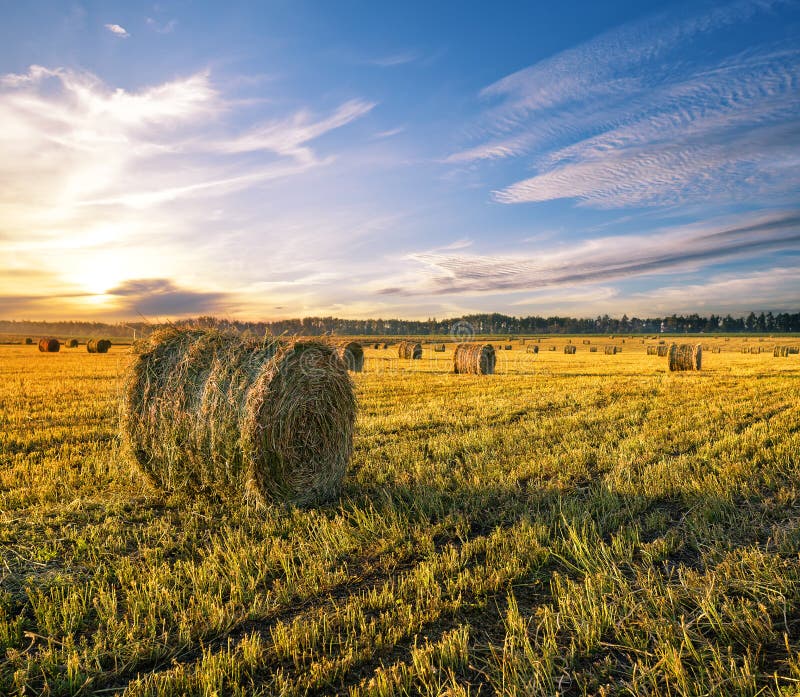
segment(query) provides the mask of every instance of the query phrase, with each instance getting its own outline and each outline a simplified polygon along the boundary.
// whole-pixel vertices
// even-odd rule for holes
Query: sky
[[[163,320],[203,314],[259,320],[306,316],[443,318],[482,311],[518,315],[646,316],[800,310],[800,0],[736,0],[732,2],[413,2],[391,3],[278,0],[259,2],[0,2],[0,319]]]

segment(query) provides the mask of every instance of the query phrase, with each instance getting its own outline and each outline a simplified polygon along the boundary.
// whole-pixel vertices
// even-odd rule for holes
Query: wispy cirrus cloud
[[[413,254],[406,259],[417,266],[375,291],[385,295],[477,293],[499,293],[575,286],[629,278],[695,270],[705,265],[738,257],[800,248],[800,211],[793,210],[741,217],[656,231],[650,235],[611,236],[582,241],[565,248],[552,248],[533,255],[529,252],[502,256],[455,254],[445,254],[439,251]]]
[[[662,205],[701,201],[784,200],[800,185],[797,163],[800,159],[800,52],[795,44],[755,45],[745,52],[699,54],[694,60],[685,60],[685,48],[715,32],[724,32],[786,3],[742,0],[682,19],[668,11],[619,28],[502,79],[483,90],[483,98],[500,102],[486,110],[475,132],[481,141],[449,156],[446,161],[455,164],[526,157],[536,174],[497,189],[492,195],[500,203],[538,202],[566,198],[598,208]]]

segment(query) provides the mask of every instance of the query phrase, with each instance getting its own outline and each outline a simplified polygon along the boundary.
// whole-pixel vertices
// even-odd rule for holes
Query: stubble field
[[[365,372],[354,376],[360,409],[353,462],[340,499],[316,509],[238,507],[196,498],[160,495],[137,473],[118,444],[119,378],[129,360],[126,348],[91,356],[82,348],[40,355],[34,346],[0,346],[0,694],[251,695],[716,695],[797,694],[800,687],[800,356],[773,357],[771,347],[800,340],[705,338],[704,371],[668,374],[665,358],[647,355],[639,338],[591,337],[592,345],[617,344],[622,354],[593,353],[576,337],[577,354],[564,355],[565,338],[541,340],[539,355],[527,354],[520,342],[499,353],[496,376],[450,375],[452,351],[435,353],[426,345],[422,361],[398,360],[394,350],[367,348]],[[764,354],[741,354],[744,345],[764,347]]]

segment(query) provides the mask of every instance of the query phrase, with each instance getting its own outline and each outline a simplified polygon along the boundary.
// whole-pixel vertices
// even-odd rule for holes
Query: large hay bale
[[[564,353],[567,354],[575,354],[576,352],[576,346],[574,345],[569,344],[564,347]]]
[[[107,353],[113,343],[107,339],[90,339],[87,343],[87,352],[92,353]]]
[[[76,348],[80,345],[79,344],[78,340],[73,338],[73,339],[68,340],[66,344],[68,348]]]
[[[420,343],[408,341],[401,341],[398,345],[398,356],[401,358],[417,360],[422,358],[422,347]]]
[[[607,355],[614,355],[618,352],[618,348],[616,346],[612,345],[608,345],[604,347],[604,353]]]
[[[344,342],[336,345],[336,351],[338,356],[350,371],[355,372],[362,372],[364,364],[364,354],[362,346],[356,342]]]
[[[158,486],[169,491],[212,492],[228,499],[254,499],[260,501],[284,501],[302,506],[326,500],[337,493],[351,456],[356,404],[351,380],[334,347],[319,341],[254,340],[212,329],[182,329],[169,326],[134,344],[135,359],[128,373],[123,396],[122,427],[124,437],[141,470]]]
[[[467,343],[457,344],[454,354],[454,373],[459,374],[485,374],[489,375],[494,373],[496,361],[495,349],[489,344]]]
[[[670,371],[690,371],[702,369],[702,346],[699,344],[695,345],[687,344],[673,344],[669,347],[668,360],[668,366]]]
[[[528,345],[525,352],[529,353],[538,354],[539,350],[539,346],[537,345]]]
[[[60,343],[57,338],[49,337],[44,337],[39,340],[38,345],[38,350],[41,352],[59,352],[60,348]]]

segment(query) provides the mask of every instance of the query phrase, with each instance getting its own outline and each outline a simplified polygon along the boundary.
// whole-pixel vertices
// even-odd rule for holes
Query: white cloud
[[[120,37],[125,38],[129,37],[130,35],[123,27],[118,24],[109,23],[104,25],[107,30],[116,35]]]
[[[209,230],[231,232],[240,204],[237,198],[323,168],[333,162],[333,154],[319,154],[311,147],[314,140],[367,114],[373,105],[362,100],[350,100],[326,114],[313,115],[306,108],[242,129],[242,116],[250,113],[225,97],[206,71],[137,90],[111,87],[92,74],[67,69],[32,66],[26,73],[0,75],[0,255],[23,267],[41,269],[58,287],[88,289],[95,294],[131,278],[162,278],[202,294],[212,274],[217,283],[233,274],[227,267],[213,269],[218,260],[207,255],[214,236]],[[254,217],[244,241],[230,253],[237,256],[265,236],[264,221],[250,207],[248,214]],[[0,296],[12,294],[17,283],[0,273]],[[78,292],[64,307],[73,312],[90,301]],[[316,254],[320,246],[307,239],[297,258]],[[102,303],[83,307],[93,313],[103,310]]]

